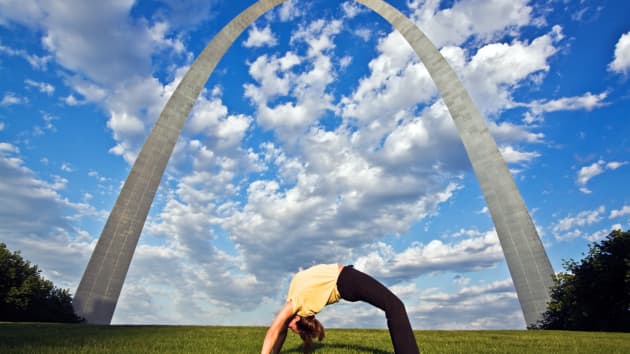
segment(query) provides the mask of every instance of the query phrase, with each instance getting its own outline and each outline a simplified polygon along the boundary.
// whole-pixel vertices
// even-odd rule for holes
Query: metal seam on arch
[[[74,298],[74,310],[90,323],[110,324],[129,266],[152,202],[173,149],[194,104],[217,64],[236,39],[258,18],[286,0],[259,0],[233,19],[210,41],[191,66],[165,106],[141,150],[118,197],[84,273]],[[355,0],[377,13],[398,30],[423,62],[436,85],[457,127],[489,208],[517,293],[527,324],[533,324],[540,319],[548,301],[553,272],[552,268],[524,202],[484,120],[452,68],[431,42],[417,26],[399,11],[383,0]]]

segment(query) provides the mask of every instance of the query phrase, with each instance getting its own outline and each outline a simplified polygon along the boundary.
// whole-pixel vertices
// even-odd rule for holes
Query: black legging
[[[337,287],[342,299],[353,302],[358,301],[364,301],[384,311],[386,315],[390,335],[394,348],[396,354],[411,354],[420,353],[404,306],[401,300],[382,284],[370,276],[355,269],[351,266],[345,266],[341,272],[337,281]]]

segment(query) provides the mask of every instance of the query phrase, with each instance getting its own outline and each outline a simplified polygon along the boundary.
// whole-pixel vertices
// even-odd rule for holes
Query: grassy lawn
[[[259,352],[266,328],[258,327],[157,326],[105,326],[42,324],[9,324],[0,324],[0,353],[255,353]],[[538,354],[555,353],[630,353],[630,333],[561,332],[557,331],[416,331],[416,338],[423,353],[533,353]],[[316,353],[393,353],[388,332],[384,330],[357,330],[331,329],[326,332],[326,339],[316,347]],[[282,353],[301,353],[299,337],[289,334]]]

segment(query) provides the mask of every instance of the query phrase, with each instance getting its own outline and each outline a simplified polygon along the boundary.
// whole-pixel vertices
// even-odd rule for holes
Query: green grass
[[[258,353],[266,328],[258,327],[152,326],[102,326],[47,324],[7,324],[0,324],[0,353],[196,353]],[[555,353],[630,353],[630,333],[563,332],[559,331],[416,331],[416,338],[423,353],[532,353],[536,354]],[[384,330],[357,330],[329,329],[326,333],[326,339],[317,345],[315,353],[393,353],[388,332]],[[300,340],[296,335],[289,334],[282,353],[301,353]]]

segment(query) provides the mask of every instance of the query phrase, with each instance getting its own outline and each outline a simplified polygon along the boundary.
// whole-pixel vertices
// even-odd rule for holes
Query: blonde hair
[[[316,337],[320,341],[324,340],[325,334],[323,325],[313,316],[307,317],[300,317],[300,320],[295,324],[299,330],[300,336],[304,343],[304,353],[307,354],[312,352],[313,346],[313,341]]]

